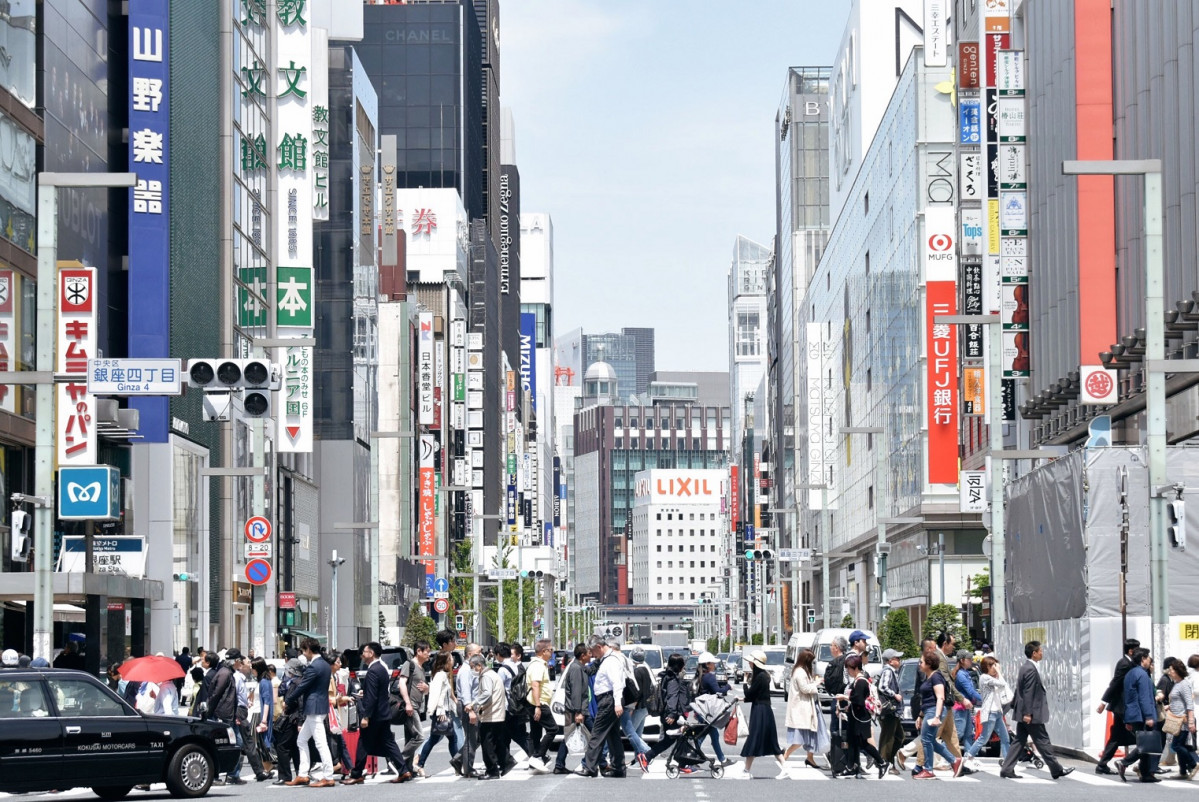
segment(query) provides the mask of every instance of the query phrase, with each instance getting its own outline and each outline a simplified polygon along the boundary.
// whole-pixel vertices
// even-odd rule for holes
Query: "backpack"
[[[507,698],[507,712],[509,716],[524,717],[531,706],[527,700],[530,693],[530,687],[527,680],[526,668],[522,665],[519,670],[515,672],[509,665],[501,665],[501,668],[507,670],[512,676]]]
[[[661,717],[665,711],[665,686],[666,676],[664,672],[656,685],[654,685],[645,700],[645,708],[648,715]]]

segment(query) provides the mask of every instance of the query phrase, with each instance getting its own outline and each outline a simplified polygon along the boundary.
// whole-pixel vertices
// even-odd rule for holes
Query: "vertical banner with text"
[[[169,357],[170,349],[169,114],[169,0],[128,0],[129,59],[129,132],[128,141],[130,170],[137,173],[137,182],[129,196],[128,281],[128,356],[135,358]],[[166,442],[170,429],[169,397],[130,398],[129,405],[138,410],[141,442]]]
[[[58,328],[56,372],[78,374],[78,380],[56,384],[56,453],[58,467],[95,465],[97,461],[97,446],[95,397],[88,393],[87,378],[88,360],[97,356],[96,269],[84,267],[64,267],[59,271]]]

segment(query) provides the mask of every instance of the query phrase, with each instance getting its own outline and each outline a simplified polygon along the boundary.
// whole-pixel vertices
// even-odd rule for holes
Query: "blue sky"
[[[724,370],[728,368],[727,276],[735,238],[740,233],[769,247],[774,228],[773,123],[790,65],[830,65],[848,15],[848,0],[503,0],[501,7],[501,95],[515,116],[516,156],[521,175],[522,210],[551,214],[555,233],[555,329],[559,334],[581,325],[588,332],[617,330],[623,326],[655,326],[659,370]]]

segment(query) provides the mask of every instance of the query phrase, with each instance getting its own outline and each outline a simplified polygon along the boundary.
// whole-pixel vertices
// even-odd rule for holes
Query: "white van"
[[[743,684],[748,685],[752,678],[753,665],[749,661],[749,655],[756,651],[760,650],[765,654],[767,666],[765,670],[770,673],[772,688],[780,692],[784,691],[789,674],[784,674],[784,660],[787,648],[783,646],[767,645],[769,646],[744,646],[740,668]]]
[[[844,638],[848,641],[850,634],[858,628],[829,628],[819,630],[816,634],[810,647],[815,652],[815,672],[818,678],[822,678],[829,662],[832,660],[831,645],[833,639],[839,636]],[[863,667],[869,676],[876,676],[882,669],[881,653],[881,647],[877,638],[871,630],[862,630],[867,637],[867,663]]]
[[[784,700],[789,699],[789,680],[795,664],[798,653],[803,649],[814,649],[816,633],[812,632],[800,632],[792,635],[788,642],[784,659],[784,669],[783,673],[784,679]]]

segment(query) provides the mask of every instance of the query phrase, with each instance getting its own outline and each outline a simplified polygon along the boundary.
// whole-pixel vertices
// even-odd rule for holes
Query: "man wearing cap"
[[[900,715],[903,708],[903,699],[900,689],[898,673],[903,653],[892,649],[886,649],[881,656],[884,664],[876,685],[881,705],[880,720],[879,751],[884,762],[890,764],[895,758],[903,744],[904,735]]]
[[[967,650],[961,649],[956,652],[957,669],[954,675],[954,682],[956,689],[969,704],[955,705],[953,715],[956,732],[963,755],[969,751],[974,741],[974,708],[982,704],[982,698],[975,685],[972,674],[973,662],[973,654]]]
[[[618,654],[614,654],[609,644],[597,636],[592,636],[589,642],[593,658],[597,663],[593,691],[596,702],[596,713],[584,761],[576,773],[581,776],[596,777],[605,745],[608,749],[611,767],[604,776],[618,778],[626,776],[620,725],[620,718],[624,711],[621,698],[626,673],[623,658]]]
[[[856,654],[860,657],[862,665],[862,672],[868,676],[865,667],[868,661],[868,646],[866,634],[860,630],[854,630],[849,637],[849,644],[850,650],[848,654]]]

